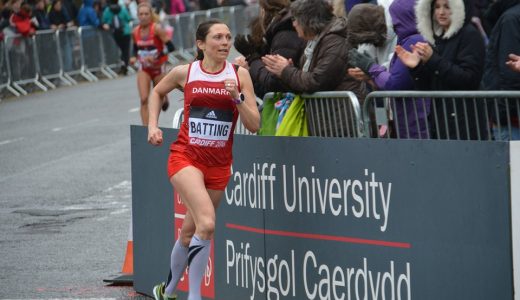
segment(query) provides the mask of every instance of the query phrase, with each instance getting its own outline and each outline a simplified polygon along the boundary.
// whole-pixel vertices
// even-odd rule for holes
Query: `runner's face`
[[[230,49],[232,44],[231,41],[232,39],[230,31],[227,25],[223,24],[215,24],[210,27],[208,34],[206,36],[205,41],[198,41],[200,44],[199,48],[204,51],[204,56],[217,60],[226,60],[229,54]]]
[[[145,7],[140,7],[139,10],[138,14],[139,20],[141,25],[146,25],[150,24],[152,17],[152,13],[149,7],[143,6]]]

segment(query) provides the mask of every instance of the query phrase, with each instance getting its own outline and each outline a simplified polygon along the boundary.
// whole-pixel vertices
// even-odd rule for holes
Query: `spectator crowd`
[[[520,91],[520,0],[266,0],[257,0],[259,7],[258,17],[250,22],[250,34],[235,36],[234,46],[243,55],[236,59],[235,63],[249,70],[257,97],[262,98],[267,92],[290,92],[296,94],[324,91],[352,91],[362,102],[370,91],[478,91]],[[139,23],[138,8],[140,2],[150,2],[158,19],[189,11],[210,9],[220,6],[248,5],[244,0],[0,0],[0,37],[15,34],[30,36],[41,30],[60,30],[76,26],[89,26],[112,32],[115,41],[121,50],[123,65],[121,73],[126,74],[133,25]],[[429,98],[413,99],[402,98],[392,100],[389,119],[407,120],[394,125],[393,134],[406,138],[453,138],[453,132],[458,131],[457,139],[481,139],[492,138],[497,140],[520,139],[519,113],[520,109],[518,99],[499,100],[493,103],[493,113],[484,113],[487,103],[470,100],[435,101]],[[309,113],[324,115],[319,110]]]
[[[520,90],[520,73],[518,69],[520,49],[520,0],[348,0],[344,1],[310,0],[260,0],[260,17],[251,24],[252,34],[235,38],[235,48],[244,55],[235,61],[249,70],[254,81],[256,94],[261,97],[266,91],[277,92],[310,93],[321,91],[352,91],[363,105],[366,93],[373,91],[515,91]],[[468,97],[460,99],[400,98],[390,100],[389,120],[399,120],[398,124],[392,123],[392,135],[402,138],[419,138],[501,140],[520,139],[518,116],[520,109],[519,99],[476,100]],[[344,128],[340,118],[333,115],[340,113],[341,109],[334,111],[315,111],[309,113],[322,120],[323,125],[339,120],[335,127]],[[288,38],[291,31],[300,38]],[[375,114],[372,110],[369,114],[372,122]],[[290,17],[292,26],[287,21]]]
[[[129,15],[124,22],[138,22],[137,8],[139,3],[145,1],[150,1],[157,15],[161,18],[168,16],[190,11],[211,9],[221,6],[246,5],[245,0],[82,0],[0,0],[0,35],[19,33],[25,36],[34,34],[37,30],[60,29],[76,26],[92,26],[101,28],[105,25],[111,25],[111,14],[117,15],[122,14]]]

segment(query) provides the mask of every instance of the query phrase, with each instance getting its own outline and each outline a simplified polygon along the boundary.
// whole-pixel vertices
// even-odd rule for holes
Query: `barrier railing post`
[[[22,94],[27,95],[28,93],[21,85],[32,83],[44,91],[48,89],[38,81],[39,76],[37,63],[35,53],[36,49],[33,37],[24,37],[18,34],[15,35],[6,37],[5,39],[7,48],[8,60],[11,70],[12,85],[22,93]],[[16,64],[12,65],[14,61]]]
[[[92,73],[90,71],[86,63],[85,54],[85,50],[83,38],[84,32],[84,28],[86,27],[79,27],[77,32],[78,32],[80,47],[81,68],[80,74],[89,81],[94,82],[98,81],[98,78]]]
[[[180,52],[182,56],[190,60],[194,58],[196,51],[193,50],[196,49],[195,37],[195,29],[191,21],[191,17],[192,13],[188,12],[184,13],[178,15],[179,28],[182,33],[181,37],[183,50]]]
[[[47,88],[42,84],[38,81],[40,80],[49,86],[50,88],[55,89],[56,87],[54,84],[42,76],[41,69],[41,65],[40,63],[38,45],[36,39],[36,34],[31,37],[34,47],[34,57],[36,73],[35,84],[39,86],[42,90],[47,91]]]
[[[309,129],[309,134],[313,136],[332,137],[360,137],[364,136],[364,128],[359,101],[354,93],[349,91],[325,91],[311,94],[302,94],[301,96],[305,102],[305,108]]]
[[[65,54],[62,48],[62,44],[66,46],[63,47],[69,47],[71,46],[68,42],[67,32],[63,30],[56,30],[55,33],[56,37],[56,41],[57,51],[59,59],[59,66],[60,68],[59,77],[65,84],[70,85],[76,85],[77,81],[70,76],[66,71],[71,71],[65,69],[65,62],[64,64],[65,58],[66,60]],[[65,42],[61,42],[63,39]],[[68,45],[65,45],[66,42]]]
[[[77,84],[75,80],[65,73],[63,61],[63,58],[59,40],[60,38],[60,30],[56,30],[55,32],[54,30],[55,40],[55,44],[58,57],[59,71],[57,77],[58,78],[65,84],[69,86]]]
[[[9,59],[8,57],[6,45],[4,40],[3,40],[1,41],[0,42],[0,59],[3,63],[0,63],[0,72],[2,79],[2,83],[0,84],[0,88],[5,88],[11,93],[17,97],[21,97],[21,93],[15,89],[12,85],[11,78],[11,72]]]
[[[107,55],[106,51],[107,49],[105,43],[106,45],[106,40],[104,39],[104,35],[105,31],[97,30],[99,29],[94,29],[94,30],[99,41],[99,49],[101,56],[100,66],[99,67],[101,72],[107,77],[111,79],[117,78],[118,76],[107,64]]]

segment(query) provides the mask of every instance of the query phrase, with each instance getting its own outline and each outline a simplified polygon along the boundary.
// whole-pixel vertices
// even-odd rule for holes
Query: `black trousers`
[[[113,36],[116,43],[119,48],[120,48],[121,52],[121,59],[125,65],[123,66],[127,66],[129,62],[130,44],[131,39],[131,35],[126,35],[122,33],[116,32],[114,32]]]

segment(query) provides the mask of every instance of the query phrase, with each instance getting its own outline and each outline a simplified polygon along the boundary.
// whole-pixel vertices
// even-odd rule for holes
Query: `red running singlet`
[[[204,70],[201,61],[196,61],[190,64],[186,83],[184,90],[184,119],[177,139],[170,147],[170,151],[182,153],[192,160],[208,166],[221,166],[230,165],[232,161],[232,154],[233,134],[238,117],[238,112],[229,92],[225,88],[223,83],[224,79],[234,79],[240,87],[239,79],[234,65],[226,61],[221,70],[215,73],[210,73]]]
[[[149,27],[149,31],[146,37],[141,36],[141,26],[139,25],[134,29],[133,34],[134,41],[137,46],[137,56],[140,63],[142,69],[157,69],[162,67],[160,66],[167,61],[167,56],[163,52],[164,44],[160,38],[155,35],[155,23],[151,23]],[[149,63],[144,60],[145,57],[153,57],[153,63]]]

